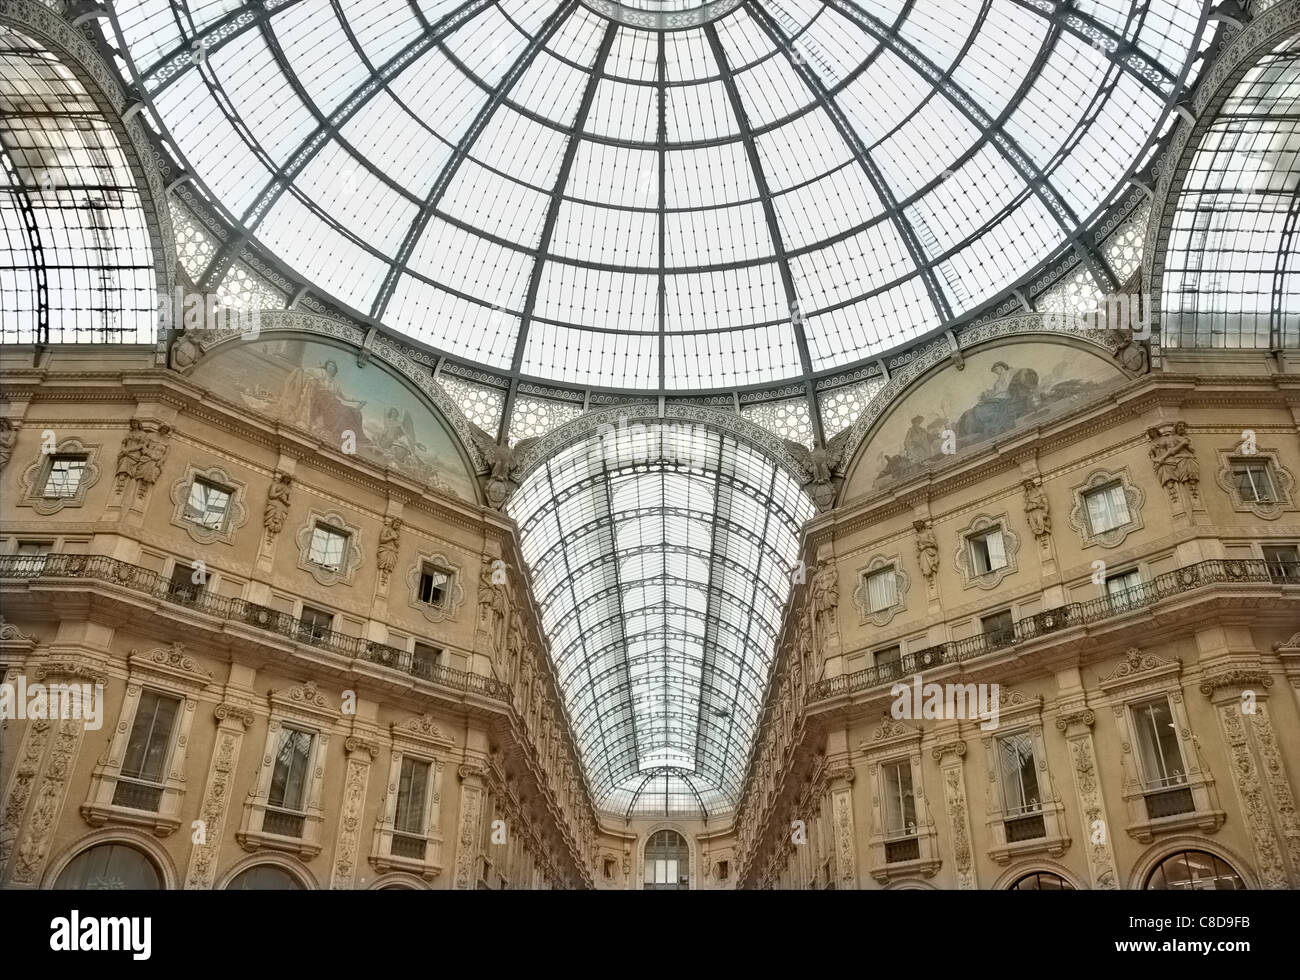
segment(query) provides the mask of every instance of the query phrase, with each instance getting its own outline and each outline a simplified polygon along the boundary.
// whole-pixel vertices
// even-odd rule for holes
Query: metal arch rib
[[[422,207],[405,235],[369,313],[374,320],[381,320],[404,268],[453,178],[509,91],[533,62],[545,45],[572,13],[579,0],[567,0],[550,14],[510,69],[502,78],[469,127],[458,142],[454,152],[439,172]]]
[[[35,344],[41,345],[50,343],[49,298],[47,260],[40,232],[40,224],[30,195],[17,165],[11,157],[9,149],[0,142],[0,162],[7,173],[17,205],[22,217],[23,229],[31,255],[30,269],[34,283],[36,300]]]
[[[897,199],[860,137],[850,124],[816,73],[794,56],[791,39],[786,36],[769,12],[754,0],[747,0],[746,9],[770,38],[781,47],[792,67],[817,98],[818,103],[830,118],[837,132],[848,146],[896,226],[904,245],[920,275],[937,313],[945,323],[953,319],[952,309],[938,282],[931,264],[926,258],[911,223],[898,205]]]
[[[777,264],[787,298],[787,305],[800,359],[803,385],[816,445],[824,444],[824,434],[816,398],[810,350],[799,309],[798,295],[775,208],[755,140],[724,49],[715,24],[707,23],[703,28],[715,61],[744,145],[772,241]]]
[[[413,62],[480,14],[496,4],[498,0],[468,0],[408,43],[348,95],[327,117],[323,117],[303,89],[273,35],[268,17],[248,26],[260,25],[285,79],[318,119],[318,124],[300,143],[276,172],[276,176],[261,189],[238,222],[239,231],[211,259],[201,278],[204,285],[214,285],[213,280],[221,276],[249,236],[293,181],[332,138],[346,146],[347,142],[341,138],[341,130],[375,95]],[[395,184],[391,177],[378,171],[367,156],[354,152],[356,159],[380,180],[409,198],[409,192]]]
[[[1074,7],[1070,0],[1011,0],[1017,5],[1044,18],[1067,32],[1088,43],[1145,87],[1165,100],[1178,88],[1178,73],[1169,71],[1165,66],[1151,59],[1133,43],[1089,15]]]
[[[518,385],[517,376],[521,368],[540,286],[541,275],[548,257],[548,251],[586,122],[619,28],[616,22],[610,21],[601,42],[579,105],[549,199],[520,318],[511,365],[512,382],[506,394],[498,436],[503,440],[507,438]],[[379,308],[374,315],[378,319],[383,312]]]
[[[988,138],[1006,162],[1025,182],[1030,191],[1045,205],[1063,231],[1066,239],[1078,250],[1100,285],[1113,291],[1118,288],[1117,279],[1080,224],[1079,219],[1053,184],[1038,168],[1031,157],[1005,129],[1005,118],[1019,101],[1013,98],[1000,118],[993,118],[966,89],[907,40],[889,31],[878,19],[858,6],[854,0],[823,0],[826,4],[857,24],[921,74],[961,113]],[[1027,77],[1033,77],[1041,68],[1050,53],[1050,46],[1044,45]]]
[[[268,2],[247,3],[216,20],[200,33],[191,35],[139,75],[140,84],[150,97],[156,96],[174,83],[187,71],[241,35],[267,21],[277,14],[303,1],[301,0],[268,0]],[[201,58],[194,57],[198,50],[204,51]]]

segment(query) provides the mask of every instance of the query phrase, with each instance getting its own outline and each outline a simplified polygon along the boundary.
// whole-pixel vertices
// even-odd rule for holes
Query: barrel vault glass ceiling
[[[552,456],[528,477],[508,507],[517,522],[574,735],[596,806],[608,812],[633,816],[646,812],[713,816],[731,811],[738,800],[762,707],[802,523],[812,516],[812,506],[796,481],[759,451],[729,435],[692,425],[629,425],[583,440]]]
[[[1062,249],[1074,249],[1101,289],[1117,280],[1087,231],[1150,151],[1192,69],[1207,5],[1195,0],[728,0],[697,7],[692,0],[285,0],[117,0],[104,27],[161,134],[202,193],[240,231],[231,241],[255,243],[321,295],[456,359],[503,374],[585,387],[664,391],[724,389],[805,379],[863,361],[960,320],[1005,292]]]

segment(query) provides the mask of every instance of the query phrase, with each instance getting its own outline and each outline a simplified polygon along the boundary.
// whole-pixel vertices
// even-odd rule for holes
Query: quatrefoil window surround
[[[962,577],[964,588],[994,589],[1007,577],[1018,570],[1019,535],[1009,529],[1008,514],[996,515],[979,514],[958,535],[958,543],[955,553],[955,563]]]

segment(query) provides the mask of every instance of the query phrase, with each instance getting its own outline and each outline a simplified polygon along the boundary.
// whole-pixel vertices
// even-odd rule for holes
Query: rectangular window
[[[426,830],[425,823],[426,806],[430,771],[430,763],[404,756],[399,777],[398,796],[395,821],[395,831],[402,833],[423,836]]]
[[[417,642],[414,647],[412,666],[412,672],[419,677],[432,677],[437,666],[441,651],[429,645]]]
[[[718,879],[724,881],[729,879],[729,860],[718,861],[717,870],[718,868]]]
[[[311,562],[331,571],[338,571],[342,564],[348,540],[346,533],[319,523],[314,527],[310,545],[308,558]]]
[[[873,614],[890,609],[898,604],[897,580],[894,567],[891,566],[866,575],[866,588],[869,612]]]
[[[16,570],[18,575],[39,575],[45,567],[45,556],[53,552],[53,542],[45,541],[19,541],[15,554],[21,559],[16,562]]]
[[[314,737],[312,733],[284,727],[279,735],[268,802],[270,806],[300,813],[305,810],[308,767],[310,763]]]
[[[881,771],[883,781],[885,832],[885,839],[915,836],[916,832],[915,799],[913,789],[911,765],[907,760],[895,763],[883,765]]]
[[[327,638],[332,629],[333,623],[333,614],[327,611],[304,605],[302,611],[299,624],[299,636],[307,642],[318,643]]]
[[[1269,462],[1251,462],[1235,461],[1232,465],[1233,480],[1239,499],[1244,503],[1273,503],[1276,499]]]
[[[1089,525],[1093,534],[1099,534],[1128,524],[1131,520],[1126,497],[1122,484],[1118,482],[1087,492],[1084,497]]]
[[[180,706],[180,699],[145,689],[141,693],[121,771],[122,776],[150,783],[161,783],[164,778],[172,731]]]
[[[51,457],[42,494],[45,498],[71,498],[76,495],[87,463],[87,456],[79,454],[56,454]]]
[[[997,612],[980,618],[981,631],[988,639],[989,643],[996,647],[1011,643],[1014,639],[1014,625],[1010,609]]]
[[[195,478],[191,484],[189,493],[183,514],[185,519],[202,527],[213,530],[220,530],[224,527],[228,506],[231,496],[230,491],[201,479]]]
[[[1123,608],[1137,604],[1141,597],[1139,589],[1142,583],[1142,579],[1140,571],[1134,568],[1108,576],[1105,583],[1107,595],[1115,608]]]
[[[1167,697],[1162,696],[1132,706],[1130,710],[1135,729],[1144,781],[1147,789],[1152,789],[1185,783],[1185,773],[1178,736]]]
[[[1296,546],[1263,546],[1262,551],[1272,581],[1284,583],[1300,583],[1300,553]]]
[[[998,739],[1006,816],[1011,817],[1037,811],[1041,808],[1036,764],[1032,736],[1028,731]]]
[[[877,670],[879,679],[885,679],[897,676],[900,671],[901,655],[901,646],[892,646],[873,653],[873,662]]]
[[[1002,529],[998,528],[968,538],[972,567],[976,575],[982,575],[1005,567],[1007,563]]]
[[[448,570],[429,563],[424,563],[422,567],[419,585],[419,601],[435,607],[441,607],[445,604],[451,581],[452,573]]]
[[[168,584],[168,596],[171,601],[182,603],[193,603],[199,599],[203,590],[203,583],[206,579],[204,572],[196,568],[190,563],[178,559],[174,564],[171,578]]]

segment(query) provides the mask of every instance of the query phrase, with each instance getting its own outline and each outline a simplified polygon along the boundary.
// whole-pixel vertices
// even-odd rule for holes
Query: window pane
[[[1178,739],[1167,699],[1162,698],[1133,707],[1133,714],[1141,756],[1144,778],[1148,787],[1154,787],[1177,784],[1184,781],[1184,773]]]
[[[1089,523],[1093,533],[1101,533],[1127,524],[1130,520],[1126,497],[1119,483],[1087,493],[1085,497]]]
[[[1028,732],[1002,738],[999,742],[1005,803],[1009,813],[1018,813],[1038,810],[1040,803],[1032,738]]]
[[[83,474],[86,463],[85,457],[77,456],[53,456],[43,492],[44,497],[69,498],[75,496]]]
[[[867,576],[868,610],[873,613],[891,608],[897,604],[897,582],[894,569],[890,567],[873,573]]]
[[[407,833],[422,835],[425,831],[426,790],[428,785],[429,763],[404,757],[401,768],[395,824],[397,830]]]
[[[280,732],[269,800],[272,806],[299,811],[303,810],[306,773],[313,740],[313,734],[286,728]]]
[[[163,780],[171,733],[180,700],[147,690],[142,692],[135,717],[122,770],[124,776],[157,783]]]
[[[318,524],[314,529],[309,554],[310,561],[330,570],[337,570],[341,565],[348,535]]]
[[[223,489],[200,480],[194,480],[191,486],[184,513],[185,518],[206,528],[220,529],[223,525],[230,494]]]
[[[915,812],[910,763],[902,762],[882,767],[885,784],[886,810],[886,836],[915,834]]]

